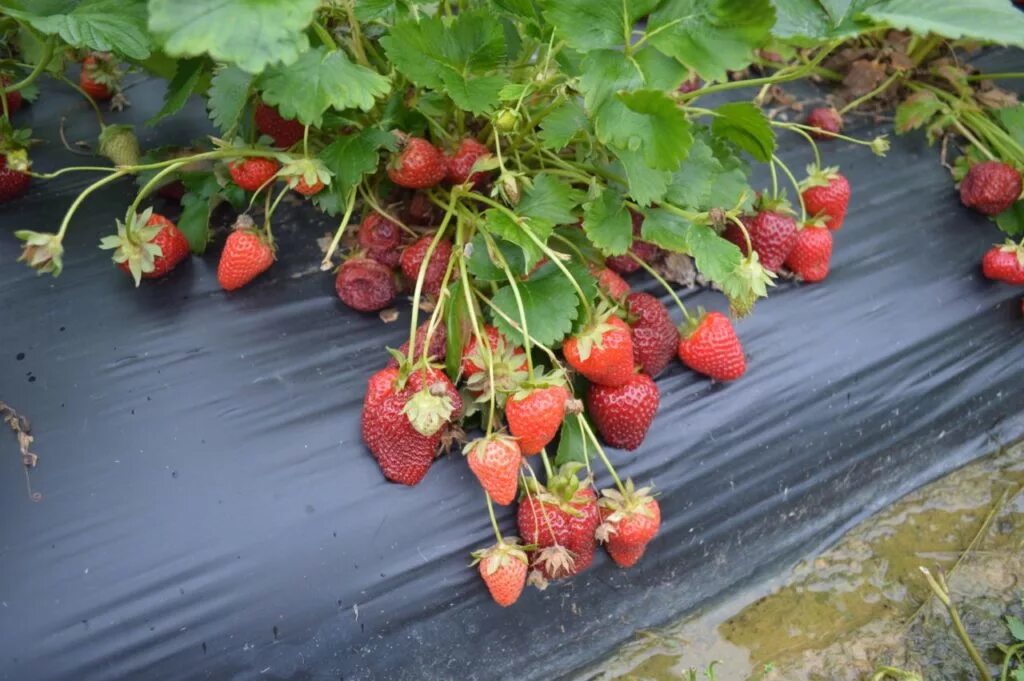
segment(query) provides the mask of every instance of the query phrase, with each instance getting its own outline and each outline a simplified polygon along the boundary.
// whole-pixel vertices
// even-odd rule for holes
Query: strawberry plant
[[[829,3],[756,0],[440,0],[299,0],[267,4],[244,0],[72,0],[53,3],[1,0],[0,203],[68,172],[95,175],[57,226],[20,226],[24,263],[42,273],[61,274],[65,236],[83,202],[102,187],[134,177],[139,191],[101,244],[136,281],[163,276],[191,254],[208,257],[213,210],[226,203],[238,217],[219,250],[217,279],[226,292],[247,286],[275,264],[275,212],[289,193],[339,221],[319,264],[334,275],[338,297],[356,312],[381,312],[409,297],[408,340],[368,381],[362,419],[362,438],[387,480],[419,484],[441,450],[466,441],[467,464],[484,491],[497,543],[475,554],[481,576],[499,605],[514,603],[528,578],[537,585],[578,573],[589,565],[600,542],[623,568],[637,563],[658,531],[662,514],[654,490],[620,478],[605,447],[636,449],[653,423],[660,398],[654,378],[677,357],[692,370],[718,381],[740,380],[748,365],[733,319],[749,314],[783,271],[813,283],[827,276],[833,240],[847,213],[851,189],[837,167],[825,167],[812,134],[864,144],[884,156],[887,139],[857,140],[843,134],[834,113],[822,112],[811,126],[772,119],[751,100],[723,101],[706,96],[750,86],[763,88],[811,75],[852,34],[921,21],[934,31],[948,11],[892,0],[859,0],[838,18]],[[45,76],[78,91],[98,116],[97,152],[114,163],[44,170],[30,166],[31,132],[17,127],[19,107],[37,97],[35,82]],[[191,96],[203,97],[217,134],[195,148],[142,150],[131,126],[105,124],[102,108],[127,105],[120,83],[133,70],[168,79],[164,104],[147,126],[177,114]],[[688,310],[666,280],[667,259],[687,257],[732,314]],[[775,153],[779,131],[806,141],[814,159],[803,182]],[[656,297],[631,291],[625,273],[659,281],[680,312],[680,326]],[[519,538],[503,537],[492,504],[516,504]],[[756,193],[749,179],[754,165],[767,165],[772,185]],[[1001,205],[1012,188],[1006,181],[998,198],[979,190],[979,205]],[[789,64],[764,65],[774,49],[795,57]],[[595,492],[598,476],[611,486]]]

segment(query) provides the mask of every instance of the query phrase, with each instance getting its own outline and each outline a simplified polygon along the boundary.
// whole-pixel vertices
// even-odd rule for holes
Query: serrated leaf
[[[745,192],[752,197],[748,183],[745,165],[737,158],[731,157],[722,149],[717,156],[712,145],[713,138],[705,134],[700,134],[696,138],[688,156],[674,175],[667,192],[668,200],[677,205],[696,210],[704,211],[714,207],[733,208]]]
[[[651,209],[644,212],[645,219],[641,227],[641,233],[643,240],[653,243],[661,248],[672,252],[689,254],[687,236],[691,223],[678,216],[663,209]]]
[[[695,264],[704,276],[720,284],[728,282],[734,275],[740,263],[742,254],[738,247],[717,234],[710,226],[693,223],[673,213],[661,208],[646,211],[644,220],[641,230],[642,238],[668,250],[687,254],[694,258]]]
[[[751,155],[754,159],[766,163],[770,161],[775,149],[775,137],[768,120],[760,108],[749,102],[733,102],[719,106],[715,111],[716,115],[712,123],[712,134],[728,139]]]
[[[362,180],[363,176],[376,170],[379,163],[379,149],[384,148],[394,148],[395,139],[392,133],[375,128],[367,128],[355,134],[338,138],[319,153],[318,157],[333,174],[331,188],[343,194],[347,194],[349,190]]]
[[[942,0],[883,0],[864,9],[863,13],[875,21],[901,29],[907,29],[919,35],[933,33],[952,39],[967,38],[1013,46],[1024,47],[1024,14],[1011,3],[1000,0],[960,0],[953,2]]]
[[[643,76],[645,87],[658,90],[675,91],[689,76],[689,70],[673,58],[660,52],[652,47],[645,47],[633,55],[633,59],[639,66]]]
[[[645,207],[663,199],[667,191],[673,175],[666,171],[655,170],[648,166],[640,152],[621,149],[612,147],[612,151],[617,155],[627,179],[630,194],[638,205]]]
[[[4,12],[19,19],[44,34],[55,34],[71,46],[99,51],[110,51],[134,59],[144,59],[149,56],[152,46],[146,28],[146,5],[144,0],[34,0],[30,2],[6,3]]]
[[[45,42],[27,27],[20,27],[13,41],[23,61],[34,66],[43,58]],[[62,50],[52,50],[46,69],[50,73],[61,73],[64,68],[64,56]],[[24,88],[21,94],[25,95]]]
[[[317,126],[321,124],[324,112],[333,107],[339,111],[350,108],[358,108],[365,111],[373,107],[376,99],[389,91],[389,80],[369,68],[351,62],[342,51],[318,47],[305,52],[291,64],[269,68],[259,80],[263,100],[276,107],[285,118],[294,118],[307,125]]]
[[[753,51],[768,39],[775,19],[774,10],[768,0],[668,0],[649,16],[646,34],[651,45],[695,71],[704,79],[710,81],[725,81],[728,70],[742,69],[750,63]]]
[[[691,125],[682,109],[665,92],[654,90],[640,90],[632,92],[621,92],[616,96],[625,105],[630,115],[601,115],[597,122],[597,131],[599,139],[608,144],[642,153],[648,166],[657,170],[675,170],[686,156],[692,142]]]
[[[1024,235],[1024,200],[1019,200],[1013,204],[1010,208],[996,216],[996,223],[1000,230],[1012,237]]]
[[[599,195],[585,206],[583,228],[591,242],[606,255],[624,255],[632,244],[632,221],[628,210],[619,194],[612,189],[604,188]]]
[[[876,0],[772,0],[776,13],[776,21],[771,33],[778,38],[787,39],[798,39],[793,42],[805,45],[814,45],[815,40],[848,36],[852,36],[871,27],[871,21],[858,16],[858,11]]]
[[[993,112],[999,120],[1002,126],[1015,140],[1019,144],[1024,146],[1024,104],[1020,104],[1016,106],[998,109]]]
[[[243,70],[255,74],[272,64],[294,62],[310,45],[305,33],[321,0],[290,0],[283,2],[260,0],[149,0],[149,29],[163,39],[165,52],[175,56],[196,56],[207,53],[216,60],[233,63]]]
[[[553,223],[544,220],[519,216],[518,221],[513,221],[509,215],[497,209],[489,209],[483,215],[483,228],[490,234],[517,245],[522,249],[524,260],[520,269],[511,269],[516,275],[526,274],[545,255],[535,241],[528,236],[526,229],[542,242],[546,242],[553,229]]]
[[[540,125],[540,131],[538,135],[544,147],[553,150],[560,150],[567,146],[572,139],[582,132],[589,130],[589,121],[583,108],[575,101],[570,101],[559,106],[546,115]]]
[[[254,76],[234,66],[227,66],[216,72],[211,81],[211,85],[208,91],[208,107],[210,118],[222,133],[227,133],[236,126],[247,103]]]
[[[570,416],[564,419],[560,433],[558,447],[555,459],[555,466],[560,466],[566,463],[573,462],[586,463],[588,455],[591,451],[588,446],[589,443],[576,417]]]
[[[521,215],[534,218],[554,224],[565,224],[577,222],[576,210],[585,197],[583,192],[547,173],[542,172],[535,177],[532,186],[527,189],[516,208],[516,212]]]
[[[1017,641],[1024,642],[1024,621],[1015,616],[1007,616],[1006,621],[1011,634]]]
[[[553,26],[557,35],[571,47],[582,51],[623,46],[630,40],[629,30],[636,22],[654,9],[659,0],[620,0],[614,1],[596,0],[542,0],[541,4],[545,16]]]
[[[208,63],[205,59],[199,58],[178,61],[176,73],[169,83],[164,98],[164,104],[160,111],[145,123],[150,126],[154,125],[165,118],[180,111],[199,84]]]
[[[580,301],[573,285],[554,263],[548,262],[539,268],[527,281],[518,283],[519,290],[530,335],[541,344],[553,347],[572,331],[574,321],[578,318]],[[496,307],[518,324],[520,314],[512,288],[508,284],[498,291],[492,300]],[[564,265],[582,287],[585,295],[593,296],[594,278],[580,265],[571,262]],[[516,337],[519,333],[499,315],[494,315],[493,321],[496,327],[508,337]]]
[[[467,270],[477,279],[483,281],[503,281],[507,279],[503,270],[494,263],[498,260],[490,254],[485,238],[482,233],[477,233],[470,242],[472,252],[467,261]],[[514,244],[498,239],[494,239],[495,245],[513,272],[525,271],[525,257],[521,248]]]
[[[920,91],[914,93],[896,107],[894,130],[900,134],[917,129],[929,123],[943,108],[943,104],[933,92],[927,91]]]
[[[191,251],[196,254],[202,254],[205,250],[210,239],[209,223],[213,208],[217,202],[203,192],[187,192],[181,199],[182,211],[176,224],[188,241]]]
[[[505,37],[500,23],[484,11],[469,11],[460,13],[446,24],[440,17],[426,17],[417,21],[409,20],[398,22],[380,42],[395,67],[417,85],[446,92],[459,107],[478,114],[488,111],[499,101],[499,95],[507,77],[489,74],[503,62],[506,55]]]

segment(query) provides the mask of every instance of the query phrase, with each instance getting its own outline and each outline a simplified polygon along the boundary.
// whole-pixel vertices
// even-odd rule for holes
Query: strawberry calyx
[[[153,214],[152,208],[147,208],[141,213],[130,213],[124,222],[116,219],[117,234],[103,237],[100,243],[101,249],[114,251],[112,259],[117,264],[126,263],[136,285],[140,286],[142,274],[155,271],[155,258],[163,255],[162,247],[152,242],[164,228],[163,224],[147,225]]]
[[[603,489],[598,504],[601,508],[611,512],[598,527],[595,533],[596,538],[602,542],[607,543],[613,534],[617,533],[619,523],[636,515],[643,515],[650,518],[654,517],[649,505],[654,498],[653,490],[651,486],[636,489],[632,479],[627,479],[622,490],[614,488]]]
[[[526,552],[535,548],[531,545],[522,545],[519,538],[514,536],[504,537],[492,546],[472,552],[470,556],[474,559],[471,565],[476,565],[484,560],[488,561],[485,567],[488,575],[492,575],[511,561],[518,561],[524,565],[529,564]]]
[[[700,326],[708,314],[706,310],[702,307],[698,307],[696,313],[685,319],[679,328],[680,333],[682,338],[689,338]]]
[[[603,304],[596,312],[591,324],[573,338],[576,340],[579,357],[582,361],[586,361],[590,356],[594,348],[603,349],[605,333],[613,331],[617,328],[608,322],[610,318],[615,313],[607,306]]]
[[[510,436],[503,433],[493,433],[484,437],[478,438],[468,443],[463,447],[462,452],[467,457],[479,448],[485,448],[488,444],[495,443],[505,446],[513,446],[518,447],[518,442]]]
[[[797,228],[798,230],[809,229],[828,229],[827,220],[827,216],[823,214],[819,214],[806,220],[802,224],[798,224]]]
[[[565,375],[562,370],[556,369],[546,374],[535,376],[533,380],[528,380],[522,381],[512,395],[513,399],[520,400],[524,399],[530,395],[534,390],[539,390],[559,386],[568,389]]]
[[[752,251],[747,255],[742,257],[739,265],[734,272],[738,281],[742,281],[744,285],[733,288],[731,287],[725,290],[730,303],[730,308],[735,315],[739,317],[745,316],[751,311],[756,300],[768,295],[768,287],[775,286],[775,279],[777,275],[764,267],[760,262],[759,256],[756,251]]]
[[[801,191],[811,187],[828,186],[830,182],[840,177],[839,170],[837,166],[822,168],[815,164],[811,164],[806,167],[807,176],[799,185]]]
[[[426,437],[433,436],[448,422],[454,410],[454,406],[445,386],[439,382],[424,387],[418,391],[407,401],[402,410],[415,430]]]
[[[288,161],[278,172],[278,176],[285,179],[289,188],[294,189],[302,183],[311,188],[318,184],[326,186],[331,184],[332,173],[320,159],[301,158]]]
[[[107,86],[112,92],[120,89],[121,72],[116,62],[111,54],[96,52],[86,57],[82,66],[84,72],[91,81],[97,84]]]
[[[14,232],[15,237],[25,242],[18,261],[23,262],[39,273],[52,273],[55,277],[61,273],[63,249],[61,239],[57,234],[36,232],[29,230],[19,230]]]
[[[995,247],[1004,252],[1011,253],[1015,255],[1020,266],[1024,268],[1024,242],[1019,243],[1015,242],[1011,239],[1007,239],[1003,244],[995,244]]]
[[[791,216],[796,214],[790,202],[786,197],[785,191],[780,191],[778,194],[773,196],[766,193],[762,193],[755,202],[754,207],[756,212],[767,211]]]

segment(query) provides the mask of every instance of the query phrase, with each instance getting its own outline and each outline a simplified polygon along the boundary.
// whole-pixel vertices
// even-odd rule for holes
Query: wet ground
[[[950,626],[945,610],[931,594],[918,566],[944,570],[966,628],[999,679],[997,645],[1012,641],[1003,617],[1022,616],[1024,587],[1024,444],[1000,451],[931,484],[857,526],[824,554],[803,562],[773,583],[736,594],[713,608],[657,631],[640,632],[611,658],[578,677],[580,681],[684,679],[689,668],[702,669],[715,660],[718,681],[753,679],[796,681],[862,681],[883,664],[920,673],[926,681],[976,679],[978,674]]]

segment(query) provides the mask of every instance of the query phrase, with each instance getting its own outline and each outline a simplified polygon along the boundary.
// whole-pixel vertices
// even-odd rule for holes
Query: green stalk
[[[687,309],[675,292],[671,285],[647,263],[631,252],[630,251],[629,256],[652,276],[669,294],[682,313],[685,320],[689,323],[692,319]]]
[[[626,489],[599,442],[586,420],[581,414],[577,414],[577,419],[581,429],[588,435],[594,445],[599,456],[612,477],[619,491],[625,495]]]
[[[476,306],[472,298],[472,293],[479,293],[471,286],[464,258],[458,258],[463,292],[472,328],[478,347],[483,349],[485,360],[488,366],[491,392],[489,402],[488,422],[486,435],[490,436],[493,431],[493,424],[496,407],[496,397],[494,387],[493,371],[494,357],[488,339],[481,329],[481,324],[476,315]],[[456,241],[460,251],[466,242],[465,236],[462,230],[463,222],[458,220],[456,230]]]
[[[772,159],[773,168],[777,164],[783,171],[790,181],[795,191],[801,210],[801,223],[806,222],[807,216],[804,201],[801,193],[799,184],[788,167],[783,161],[773,154]]]
[[[456,192],[452,191],[447,210],[442,222],[428,247],[418,273],[413,296],[411,315],[409,343],[410,357],[414,352],[420,299],[427,269],[431,258],[447,227],[455,211],[455,206],[457,199]]]
[[[102,187],[128,174],[129,174],[125,169],[119,169],[89,186],[81,193],[77,196],[75,200],[69,208],[62,221],[56,237],[58,241],[62,241],[73,215],[84,200],[92,193]]]
[[[338,247],[344,232],[348,225],[354,209],[357,190],[354,186],[350,191],[346,203],[345,211],[338,227],[321,263],[321,271],[329,271],[333,266],[332,258]]]
[[[988,668],[972,641],[963,624],[956,607],[952,602],[951,596],[942,573],[939,573],[937,580],[925,567],[920,568],[929,586],[936,596],[945,607],[950,616],[955,632],[960,639],[983,681],[992,681]]]
[[[887,89],[899,78],[905,75],[903,71],[897,71],[892,74],[876,88],[862,96],[853,100],[839,110],[839,114],[842,115],[850,111],[855,109],[862,104],[879,95]]]
[[[526,355],[529,381],[534,381],[534,367],[525,310],[522,300],[517,281],[506,260],[487,232],[481,231],[488,245],[504,272],[515,297],[523,333],[524,350]]]
[[[6,100],[6,94],[22,89],[35,81],[47,66],[53,53],[55,42],[55,36],[50,36],[44,45],[42,56],[28,76],[20,81],[10,85],[0,87],[0,97]],[[6,103],[4,103],[4,116],[8,118],[8,113]]]
[[[497,539],[498,543],[503,543],[503,540],[495,514],[492,500],[489,494],[485,490],[485,496],[489,515],[493,530]]]
[[[132,216],[136,213],[141,202],[160,182],[166,176],[176,171],[181,167],[191,162],[187,160],[174,164],[168,166],[159,172],[142,187],[128,209],[127,216]]]

